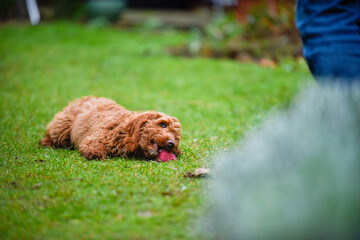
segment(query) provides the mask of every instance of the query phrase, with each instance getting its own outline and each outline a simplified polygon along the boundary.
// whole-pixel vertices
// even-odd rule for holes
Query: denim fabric
[[[346,83],[350,83],[356,81],[360,81],[360,0],[297,0],[296,24],[300,32],[304,48],[303,49],[304,56],[313,75],[319,82],[326,81],[342,81]]]

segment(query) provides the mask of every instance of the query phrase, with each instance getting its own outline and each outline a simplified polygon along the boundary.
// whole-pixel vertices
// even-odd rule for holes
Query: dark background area
[[[86,0],[37,0],[38,5],[42,14],[43,15],[58,19],[60,18],[71,19],[76,19],[84,17],[85,9],[85,3],[89,1]],[[126,6],[131,9],[148,9],[171,10],[190,10],[196,8],[200,6],[208,6],[211,4],[211,0],[179,0],[175,1],[161,0],[126,0]],[[5,20],[23,18],[27,18],[27,13],[26,9],[25,0],[2,0],[0,10],[0,19]]]

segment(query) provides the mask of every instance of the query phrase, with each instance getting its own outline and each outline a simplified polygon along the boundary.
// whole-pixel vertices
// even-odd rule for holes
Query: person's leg
[[[318,82],[339,81],[349,84],[355,81],[360,81],[360,0],[335,0],[331,1],[323,0],[298,0],[297,5],[296,20],[298,28],[300,32],[304,47],[303,51],[310,70]]]

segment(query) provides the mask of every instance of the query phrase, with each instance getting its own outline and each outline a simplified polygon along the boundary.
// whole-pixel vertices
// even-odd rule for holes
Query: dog
[[[78,149],[82,156],[88,159],[104,159],[108,157],[120,157],[167,161],[160,152],[164,152],[166,156],[174,160],[180,155],[179,143],[181,139],[181,125],[177,119],[160,112],[152,111],[138,112],[130,111],[114,102],[113,100],[101,97],[86,96],[73,101],[60,112],[59,111],[47,126],[45,137],[40,141],[40,145],[44,147],[63,148],[74,148]]]

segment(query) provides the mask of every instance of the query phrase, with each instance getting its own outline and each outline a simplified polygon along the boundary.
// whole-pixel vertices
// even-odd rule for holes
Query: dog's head
[[[148,159],[158,159],[160,151],[164,150],[177,156],[180,156],[179,143],[181,139],[181,126],[179,122],[176,118],[172,117],[160,112],[154,112],[151,111],[138,114],[130,123],[130,130],[129,132],[132,136],[134,144],[135,143],[138,150],[142,156]]]

